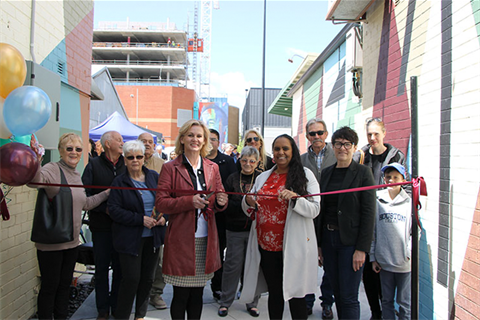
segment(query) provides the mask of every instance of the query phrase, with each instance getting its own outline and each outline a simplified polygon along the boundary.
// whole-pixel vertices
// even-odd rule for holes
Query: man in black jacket
[[[90,228],[92,235],[95,263],[95,280],[96,302],[99,320],[108,319],[110,314],[114,313],[116,307],[118,291],[121,279],[121,272],[118,257],[118,253],[114,250],[113,246],[111,229],[112,221],[108,213],[107,204],[107,200],[89,212]],[[103,147],[104,151],[101,155],[90,160],[83,173],[82,181],[85,186],[110,186],[115,177],[126,171],[125,166],[124,159],[122,155],[123,139],[120,133],[114,131],[110,131],[103,134],[100,140]],[[106,189],[86,188],[86,192],[88,196],[99,193]],[[109,270],[110,264],[113,270],[111,292],[109,289]]]
[[[225,183],[229,175],[237,171],[234,159],[233,158],[218,151],[220,134],[216,129],[210,129],[210,142],[212,146],[212,149],[206,158],[216,163],[219,167],[222,183],[225,188]],[[224,260],[224,251],[226,247],[226,238],[225,217],[223,211],[215,215],[219,240],[220,254],[222,265]],[[216,300],[220,300],[221,287],[223,268],[221,268],[215,272],[214,277],[211,281],[211,289]]]

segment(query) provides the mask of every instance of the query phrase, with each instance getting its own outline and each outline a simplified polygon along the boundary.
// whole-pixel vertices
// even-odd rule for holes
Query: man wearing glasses
[[[121,279],[121,273],[118,254],[113,248],[112,233],[111,229],[112,221],[108,213],[107,204],[106,200],[97,207],[89,211],[89,218],[90,222],[89,227],[92,232],[92,236],[95,262],[95,281],[96,303],[98,314],[97,320],[109,319],[109,314],[113,314],[116,308],[118,292]],[[100,140],[104,151],[98,157],[92,158],[86,167],[82,176],[82,181],[85,186],[110,186],[116,176],[120,175],[126,171],[125,163],[123,155],[123,139],[120,133],[116,131],[108,131],[102,135]],[[106,189],[86,188],[87,197],[101,192]],[[113,272],[111,290],[109,284],[109,268],[111,264]]]
[[[210,144],[212,145],[212,149],[206,158],[212,161],[218,165],[222,181],[224,187],[228,176],[237,171],[234,159],[218,150],[220,143],[219,141],[220,135],[218,131],[214,129],[210,129]],[[226,235],[225,216],[223,212],[218,212],[215,216],[217,227],[219,242],[220,254],[222,265],[224,260],[224,253],[226,246]],[[223,268],[221,268],[214,272],[214,277],[211,281],[211,289],[213,293],[213,297],[218,301],[220,299]]]
[[[301,159],[303,166],[309,168],[315,175],[318,183],[320,184],[321,172],[324,169],[336,163],[336,159],[331,144],[325,143],[328,135],[326,124],[323,120],[317,119],[310,119],[306,125],[306,137],[310,142],[307,152],[301,155]],[[324,273],[321,286],[320,287],[322,295],[319,299],[323,300],[321,304],[323,309],[322,314],[323,319],[333,319],[332,306],[334,302],[333,294],[333,290],[325,273]],[[315,294],[309,294],[305,297],[307,305],[307,314],[312,314],[313,307],[315,300]],[[318,215],[315,220],[319,219]]]

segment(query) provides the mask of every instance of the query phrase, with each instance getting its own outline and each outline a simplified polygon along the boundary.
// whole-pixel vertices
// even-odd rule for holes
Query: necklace
[[[242,174],[240,171],[240,181],[239,183],[240,189],[242,193],[246,193],[250,191],[252,189],[253,185],[253,183],[255,175],[255,170],[252,174],[252,177],[250,183],[250,189],[246,191],[243,190],[242,183]]]

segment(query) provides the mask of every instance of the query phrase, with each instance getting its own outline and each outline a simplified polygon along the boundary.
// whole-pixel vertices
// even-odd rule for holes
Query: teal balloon
[[[1,139],[0,137],[0,147],[11,142],[17,142],[30,146],[31,135],[24,135],[26,136],[21,136],[17,137],[15,136],[10,139]]]
[[[12,91],[5,100],[3,111],[4,122],[11,133],[16,136],[22,136],[31,134],[42,128],[48,121],[50,117],[52,109],[50,98],[48,96],[42,89],[34,86],[22,86]]]

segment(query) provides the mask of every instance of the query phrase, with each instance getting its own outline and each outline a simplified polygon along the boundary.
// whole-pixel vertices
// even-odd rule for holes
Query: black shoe
[[[260,313],[256,307],[255,309],[257,310],[254,310],[254,308],[247,308],[248,313],[253,317],[257,317],[261,314]]]
[[[325,305],[323,306],[322,315],[322,319],[333,319],[333,315],[332,308],[330,305]]]
[[[213,298],[218,301],[221,299],[221,291],[213,291]]]
[[[220,307],[218,310],[218,314],[220,317],[224,317],[228,315],[228,308],[226,307]]]
[[[382,319],[382,315],[381,311],[379,312],[372,312],[372,315],[371,320],[382,320],[383,318]]]

